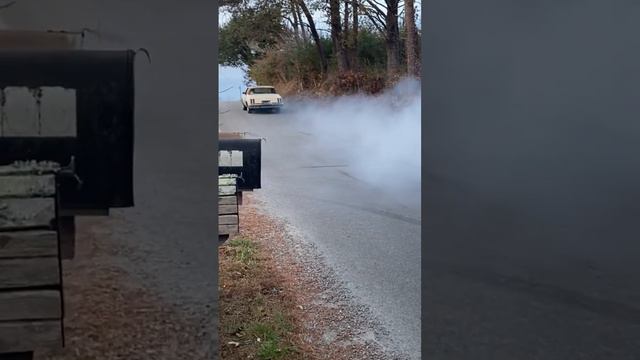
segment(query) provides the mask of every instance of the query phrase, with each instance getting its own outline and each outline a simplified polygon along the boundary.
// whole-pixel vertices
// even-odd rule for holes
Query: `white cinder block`
[[[236,150],[224,150],[219,152],[219,160],[218,162],[220,167],[243,167],[243,152]]]
[[[44,136],[48,137],[67,136],[76,136],[76,94],[75,89],[68,89],[60,87],[43,87],[37,88],[15,87],[8,87],[3,89],[1,95],[3,99],[0,109],[2,116],[0,116],[2,136]]]

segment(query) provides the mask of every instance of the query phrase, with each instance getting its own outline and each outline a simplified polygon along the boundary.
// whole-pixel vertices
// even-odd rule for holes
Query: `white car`
[[[256,110],[267,110],[279,112],[283,105],[282,97],[277,93],[274,87],[270,86],[252,86],[254,87],[249,87],[242,93],[241,98],[242,108],[250,113]]]

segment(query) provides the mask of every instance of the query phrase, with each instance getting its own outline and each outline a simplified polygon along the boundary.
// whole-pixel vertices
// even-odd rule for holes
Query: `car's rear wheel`
[[[246,111],[247,109],[246,105],[243,104],[242,106],[242,110]]]

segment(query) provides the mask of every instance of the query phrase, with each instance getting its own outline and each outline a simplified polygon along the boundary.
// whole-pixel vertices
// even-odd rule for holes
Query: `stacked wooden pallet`
[[[237,180],[235,175],[220,175],[218,181],[219,185],[218,190],[218,231],[220,237],[226,237],[234,235],[239,232],[239,218],[238,203]]]
[[[49,164],[28,163],[18,166],[0,166],[0,358],[2,353],[29,352],[44,348],[55,348],[61,346],[63,341],[62,321],[63,313],[63,304],[59,239],[55,224],[56,214],[56,188],[55,173],[56,167]]]

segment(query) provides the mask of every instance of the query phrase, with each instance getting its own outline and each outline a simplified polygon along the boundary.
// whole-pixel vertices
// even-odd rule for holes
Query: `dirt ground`
[[[64,326],[66,345],[63,350],[52,352],[35,353],[35,360],[152,359],[205,359],[202,347],[198,345],[199,333],[179,316],[178,312],[149,290],[145,284],[138,283],[123,269],[116,265],[114,259],[123,255],[109,236],[101,236],[97,240],[94,229],[101,228],[100,234],[106,232],[104,220],[99,218],[79,219],[77,226],[76,251],[75,259],[63,261],[63,281],[65,304],[65,315]]]

